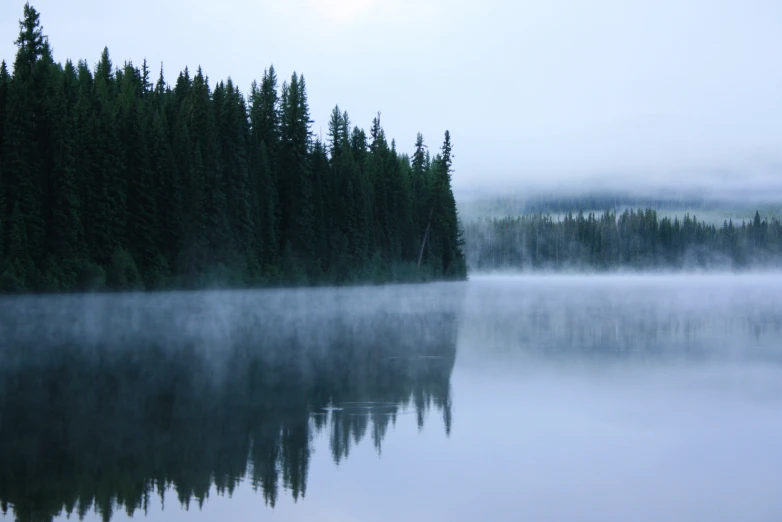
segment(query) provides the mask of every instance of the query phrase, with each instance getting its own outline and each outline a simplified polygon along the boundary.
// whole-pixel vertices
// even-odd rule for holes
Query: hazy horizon
[[[445,129],[451,130],[454,142],[454,188],[458,196],[477,190],[492,193],[532,190],[562,191],[600,188],[762,194],[782,192],[782,96],[782,68],[777,67],[771,50],[782,48],[782,32],[778,31],[782,5],[766,0],[722,2],[719,7],[703,0],[681,4],[672,0],[626,4],[617,0],[602,0],[585,5],[569,0],[539,3],[492,0],[482,3],[396,0],[297,0],[283,3],[230,0],[218,3],[172,1],[163,4],[146,0],[124,5],[38,0],[31,3],[41,12],[44,34],[48,35],[57,61],[85,59],[95,65],[104,46],[108,46],[115,65],[147,59],[155,78],[162,60],[169,84],[182,69],[202,66],[212,83],[232,77],[245,94],[271,63],[283,81],[296,71],[306,77],[315,134],[326,134],[326,120],[335,104],[348,111],[354,124],[367,128],[378,110],[384,127],[401,151],[411,152],[417,131],[422,131],[431,150],[439,149]],[[4,2],[0,9],[0,56],[12,66],[23,1]]]

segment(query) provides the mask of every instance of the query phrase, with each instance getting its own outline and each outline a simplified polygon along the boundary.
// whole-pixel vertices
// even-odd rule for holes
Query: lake
[[[206,520],[441,521],[466,520],[639,521],[779,521],[782,515],[782,275],[545,276],[472,277],[471,282],[360,288],[1,298],[0,307],[0,499],[5,520]]]

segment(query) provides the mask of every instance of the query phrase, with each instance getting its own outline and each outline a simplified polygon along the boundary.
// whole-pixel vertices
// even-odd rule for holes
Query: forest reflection
[[[117,509],[132,514],[147,509],[152,497],[174,489],[183,507],[204,503],[213,485],[219,494],[231,494],[241,481],[249,482],[271,508],[286,490],[295,499],[305,495],[313,436],[326,432],[335,464],[348,457],[353,446],[369,439],[379,452],[387,433],[401,412],[413,412],[422,428],[430,410],[442,419],[446,434],[451,430],[450,377],[456,356],[457,313],[452,306],[428,306],[425,298],[389,296],[385,301],[359,293],[265,292],[262,299],[249,293],[218,297],[212,294],[173,294],[164,300],[140,296],[100,297],[20,298],[6,302],[0,317],[3,359],[0,368],[0,496],[3,512],[11,512],[17,521],[48,521],[64,512],[82,518],[94,508],[107,521]]]
[[[482,357],[491,352],[523,353],[538,357],[596,358],[622,360],[628,357],[661,360],[675,358],[733,358],[782,361],[779,342],[782,337],[782,302],[763,280],[744,279],[741,285],[731,284],[730,278],[686,278],[645,276],[637,279],[593,276],[566,278],[520,278],[510,284],[503,278],[487,278],[474,288],[470,296],[469,318],[460,334],[460,344],[467,346],[480,344]]]

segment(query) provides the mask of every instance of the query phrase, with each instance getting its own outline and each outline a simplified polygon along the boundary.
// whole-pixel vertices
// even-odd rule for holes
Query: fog
[[[516,176],[512,175],[488,177],[480,183],[472,185],[456,184],[454,193],[460,206],[471,216],[475,215],[474,205],[500,201],[518,205],[556,200],[571,200],[573,204],[571,210],[605,210],[605,208],[580,208],[578,202],[593,198],[610,200],[621,206],[638,201],[654,201],[656,209],[662,204],[667,206],[676,205],[682,210],[704,207],[718,208],[724,212],[739,209],[755,209],[770,206],[777,208],[782,196],[782,163],[757,170],[749,166],[708,170],[670,169],[658,169],[648,165],[642,169],[595,173],[580,176],[576,175],[577,169],[559,176],[544,172],[537,176]]]
[[[467,283],[355,288],[4,298],[0,302],[0,329],[3,356],[0,365],[1,500],[9,520],[62,520],[69,511],[86,519],[212,520],[219,517],[245,521],[268,515],[281,520],[519,520],[776,520],[781,516],[782,438],[782,277],[773,274],[713,275],[474,277]]]
[[[554,0],[549,2],[409,0],[299,0],[272,2],[246,0],[157,2],[142,0],[124,6],[83,1],[37,0],[45,32],[53,42],[56,60],[85,59],[94,64],[106,44],[116,64],[147,58],[154,72],[162,60],[170,83],[182,68],[202,65],[212,82],[231,76],[244,93],[272,62],[283,80],[295,70],[307,78],[315,134],[326,134],[326,121],[334,104],[349,112],[353,122],[366,128],[379,110],[387,136],[396,139],[399,150],[411,152],[417,131],[422,131],[432,151],[439,148],[445,128],[453,134],[456,171],[452,180],[457,191],[558,190],[587,187],[688,189],[719,192],[780,190],[782,121],[782,77],[778,49],[782,48],[781,3],[769,0],[688,1],[667,0],[638,2]],[[22,1],[4,1],[0,7],[0,56],[12,63]]]

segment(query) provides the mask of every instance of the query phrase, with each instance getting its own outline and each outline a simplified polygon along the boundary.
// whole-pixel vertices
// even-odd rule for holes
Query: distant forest
[[[610,210],[599,215],[569,212],[564,218],[556,219],[543,214],[470,222],[465,228],[468,264],[471,270],[494,270],[501,269],[546,270],[581,269],[588,270],[646,269],[738,268],[779,266],[782,261],[782,223],[777,219],[762,219],[757,211],[753,220],[737,224],[729,220],[718,226],[700,221],[686,213],[683,219],[666,217],[661,219],[654,209],[625,210],[619,215]]]
[[[578,211],[599,213],[606,209],[612,209],[622,213],[625,209],[652,208],[664,216],[682,216],[686,213],[699,215],[703,221],[720,225],[724,219],[742,220],[751,219],[756,209],[764,216],[782,218],[782,205],[777,197],[770,193],[768,197],[747,199],[740,197],[698,195],[687,193],[672,194],[662,190],[645,195],[619,190],[592,190],[585,188],[578,193],[510,192],[503,195],[489,195],[466,191],[458,202],[459,217],[464,221],[472,221],[482,218],[502,218],[508,216],[540,214],[558,216]]]
[[[296,284],[331,284],[465,278],[466,272],[455,202],[451,189],[451,139],[447,130],[441,150],[432,157],[419,133],[412,158],[397,151],[395,141],[388,142],[377,115],[368,134],[351,124],[348,114],[335,107],[329,120],[327,144],[313,135],[304,76],[295,73],[279,87],[274,67],[265,70],[260,84],[253,83],[247,99],[230,79],[211,88],[203,70],[180,72],[173,87],[167,84],[162,70],[154,84],[146,60],[139,69],[130,62],[115,68],[105,48],[94,70],[84,61],[55,63],[37,11],[27,3],[16,44],[18,48],[11,74],[4,61],[0,69],[0,291],[62,291],[102,289],[144,289]]]

